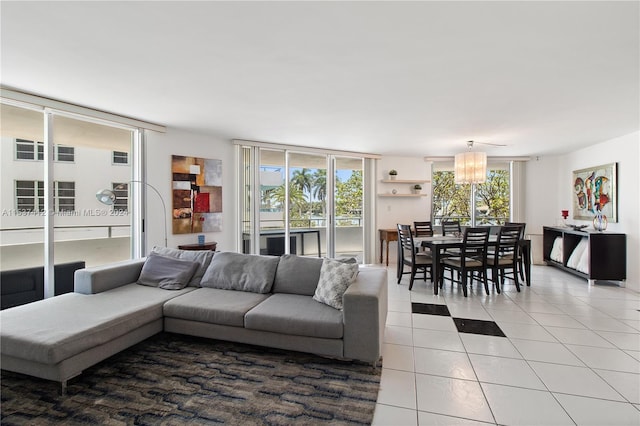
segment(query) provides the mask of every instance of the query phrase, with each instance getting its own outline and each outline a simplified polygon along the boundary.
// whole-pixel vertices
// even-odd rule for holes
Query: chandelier
[[[487,160],[487,156],[485,152],[474,152],[470,150],[473,146],[473,141],[468,141],[467,144],[469,150],[455,155],[455,163],[454,167],[455,179],[455,184],[475,184],[484,183],[486,180]]]

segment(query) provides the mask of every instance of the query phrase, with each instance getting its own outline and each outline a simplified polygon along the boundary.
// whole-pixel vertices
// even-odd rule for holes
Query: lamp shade
[[[102,189],[96,193],[96,197],[99,202],[106,205],[113,205],[115,202],[117,197],[116,196],[114,192],[108,189]]]
[[[487,157],[485,152],[476,152],[468,151],[455,155],[455,164],[454,168],[456,184],[477,184],[486,182],[487,164]]]

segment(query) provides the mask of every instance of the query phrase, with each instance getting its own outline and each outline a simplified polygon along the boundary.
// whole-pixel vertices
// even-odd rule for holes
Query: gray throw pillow
[[[343,306],[343,295],[356,278],[359,270],[359,265],[356,263],[346,263],[343,261],[325,258],[321,267],[320,276],[316,290],[313,299],[336,309],[342,310]]]
[[[201,285],[203,287],[244,291],[258,293],[269,293],[273,284],[275,274],[279,259],[275,256],[252,255],[229,252],[219,252],[214,256],[209,267],[202,278]]]
[[[198,264],[192,261],[182,260],[171,257],[166,257],[152,254],[148,257],[143,266],[139,277],[137,281],[138,284],[170,290],[175,290],[185,288],[196,271]]]
[[[201,280],[211,261],[215,253],[215,252],[208,250],[196,250],[194,251],[177,249],[165,247],[159,247],[155,246],[150,254],[156,254],[167,257],[171,257],[179,259],[192,261],[197,263],[198,267],[188,285],[191,287],[200,287]]]

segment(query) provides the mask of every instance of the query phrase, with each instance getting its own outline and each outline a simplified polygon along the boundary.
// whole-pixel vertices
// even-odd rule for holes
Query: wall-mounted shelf
[[[426,184],[432,182],[427,179],[383,179],[379,181],[384,184],[405,185],[410,185],[411,190],[413,187],[413,185],[420,184]],[[429,195],[425,193],[412,193],[414,192],[396,193],[387,192],[385,193],[379,193],[378,196],[381,197],[425,197]]]
[[[429,183],[432,181],[428,180],[401,180],[397,179],[393,180],[389,179],[382,179],[381,182],[384,183],[389,183],[410,184],[420,184]]]
[[[399,194],[401,193],[395,194],[390,194],[392,193],[386,194],[378,194],[379,197],[424,197],[428,195],[426,194]]]

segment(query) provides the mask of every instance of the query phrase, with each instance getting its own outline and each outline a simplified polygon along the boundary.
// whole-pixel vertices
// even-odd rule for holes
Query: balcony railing
[[[55,241],[62,241],[85,240],[104,238],[112,238],[131,237],[130,225],[67,225],[67,226],[54,226],[54,237]],[[44,226],[38,226],[34,227],[0,228],[0,240],[2,246],[13,245],[41,243],[44,241]]]

